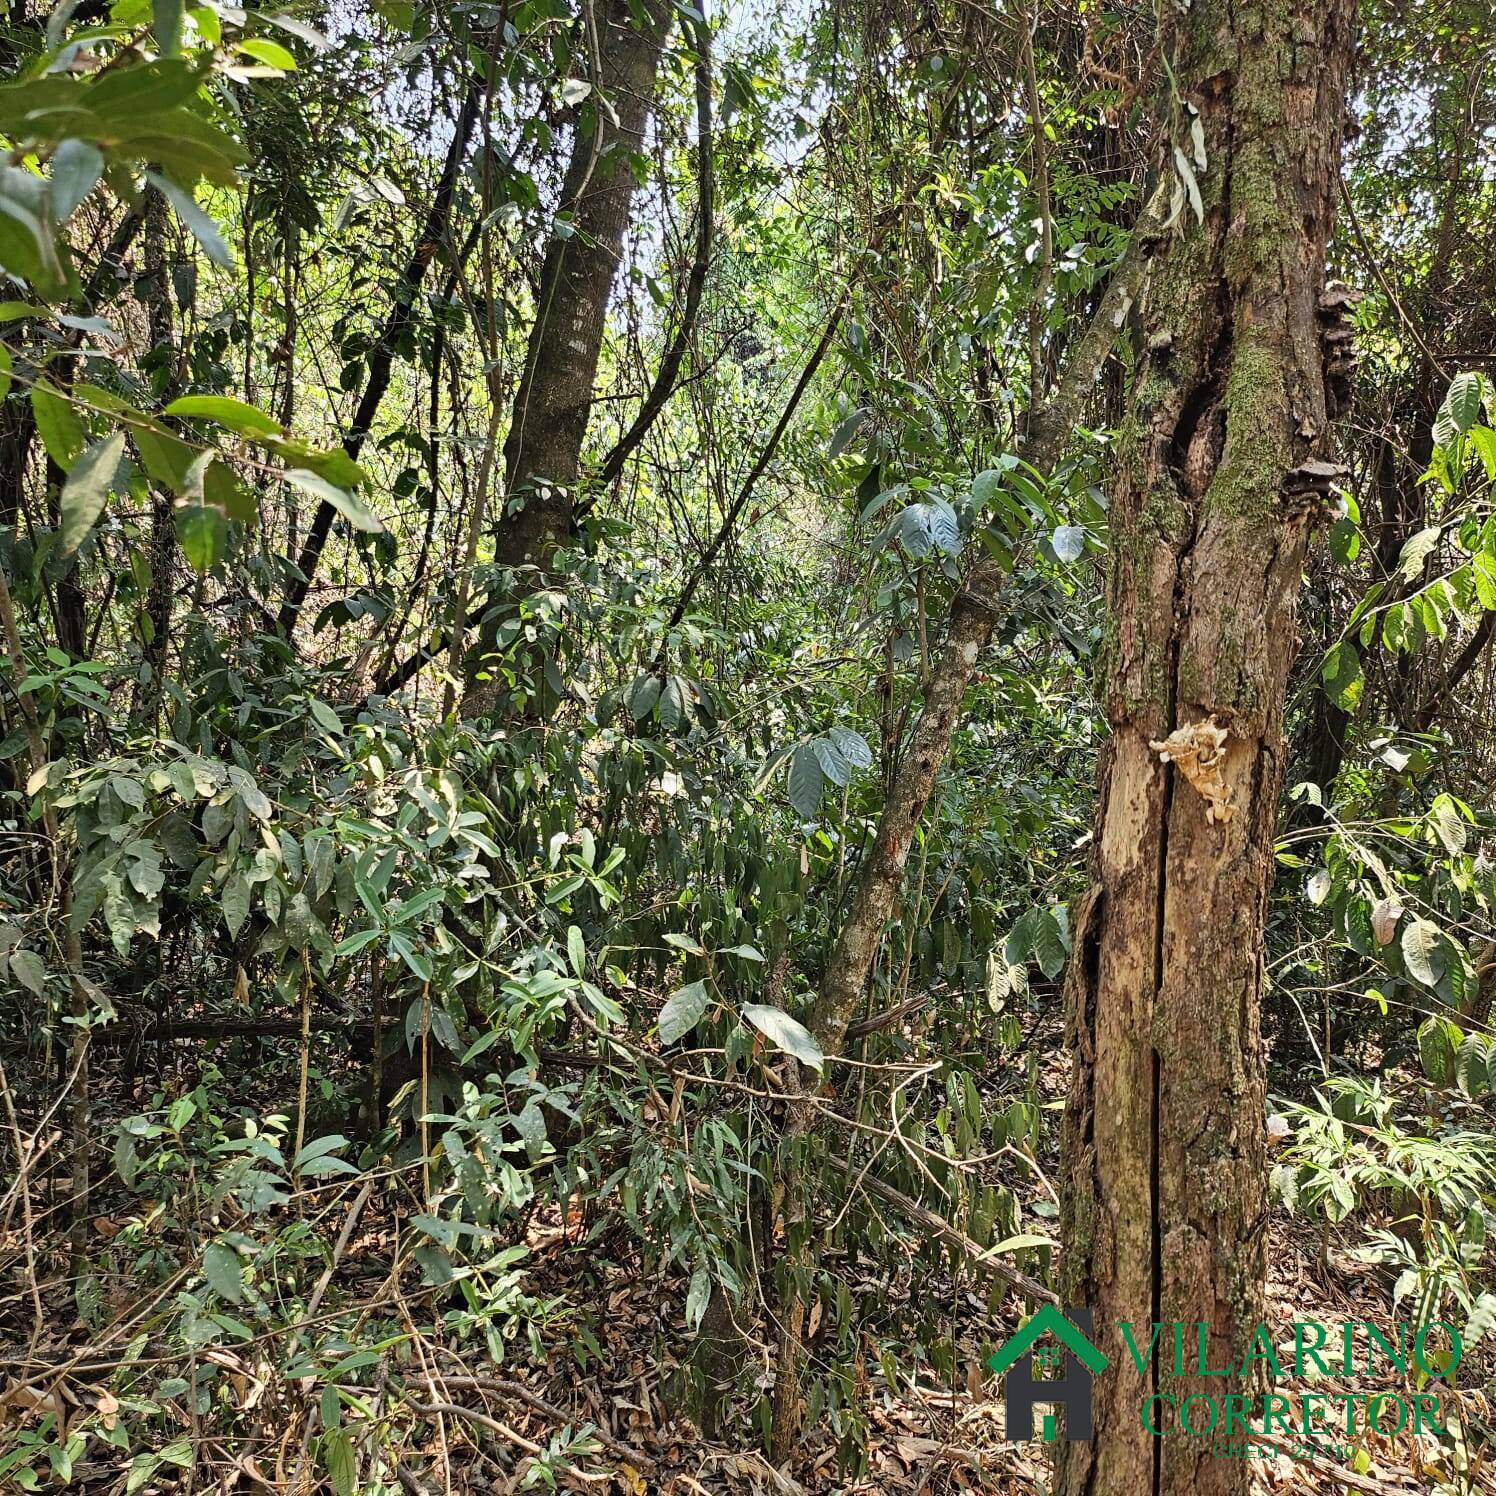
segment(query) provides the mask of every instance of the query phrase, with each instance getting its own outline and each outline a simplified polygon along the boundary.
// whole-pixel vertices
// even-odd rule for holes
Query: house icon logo
[[[1033,1437],[1033,1409],[1036,1402],[1066,1409],[1066,1436],[1069,1441],[1089,1440],[1093,1435],[1092,1378],[1107,1367],[1110,1361],[1088,1338],[1093,1328],[1092,1310],[1072,1307],[1064,1313],[1047,1303],[991,1356],[987,1366],[997,1375],[1004,1376],[1005,1436],[1008,1441],[1027,1441]],[[1050,1443],[1058,1438],[1056,1415],[1053,1409],[1043,1415],[1042,1437]],[[1037,1341],[1051,1334],[1060,1344],[1035,1348]],[[1063,1367],[1062,1375],[1035,1376],[1035,1363],[1051,1373]]]

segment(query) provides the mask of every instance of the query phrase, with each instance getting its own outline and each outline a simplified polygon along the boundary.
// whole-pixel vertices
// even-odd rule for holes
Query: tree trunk
[[[966,691],[1001,612],[1006,573],[995,559],[983,552],[951,604],[942,650],[925,688],[920,713],[889,785],[872,848],[859,866],[849,911],[828,956],[809,1026],[824,1056],[839,1057],[900,886],[909,850],[958,723]],[[1149,253],[1158,224],[1150,207],[1140,217],[1127,253],[1113,274],[1093,319],[1072,348],[1062,380],[1048,404],[1031,418],[1023,457],[1045,475],[1058,461],[1132,305],[1146,283]],[[805,1221],[803,1179],[797,1156],[814,1119],[814,1107],[793,1095],[803,1081],[797,1066],[789,1062],[790,1096],[783,1129],[788,1150],[782,1176],[787,1266],[780,1283],[772,1451],[777,1462],[787,1458],[800,1429],[799,1361],[804,1308],[797,1285],[809,1273],[811,1245]]]
[[[1113,1367],[1094,1382],[1094,1439],[1063,1446],[1058,1489],[1068,1496],[1176,1496],[1247,1491],[1251,1461],[1210,1456],[1211,1439],[1153,1436],[1138,1419],[1143,1396],[1250,1393],[1236,1376],[1175,1375],[1167,1351],[1140,1378],[1115,1328],[1117,1321],[1206,1323],[1210,1368],[1240,1362],[1263,1311],[1265,1199],[1265,1076],[1260,1041],[1263,930],[1284,761],[1282,722],[1287,676],[1296,648],[1295,605],[1317,497],[1311,470],[1328,428],[1317,307],[1335,199],[1354,11],[1348,0],[1240,5],[1203,0],[1175,21],[1173,76],[1204,130],[1203,222],[1186,206],[1173,240],[1159,253],[1139,329],[1143,338],[1112,507],[1112,561],[1101,701],[1113,734],[1103,757],[1091,885],[1075,923],[1076,948],[1067,983],[1075,1067],[1066,1118],[1064,1303],[1090,1306]]]
[[[655,91],[657,69],[674,11],[660,0],[644,0],[637,24],[631,0],[606,0],[597,7],[597,76],[593,95],[584,103],[561,193],[561,209],[544,258],[527,352],[503,451],[506,504],[495,511],[494,558],[499,565],[543,567],[571,531],[577,482],[611,292],[628,225],[636,181],[632,157],[641,150]],[[494,710],[493,682],[476,678],[474,671],[495,647],[497,620],[491,617],[482,630],[464,692],[463,714],[481,715]]]
[[[610,296],[628,224],[636,181],[632,157],[642,150],[663,44],[671,23],[672,9],[653,0],[641,7],[644,24],[634,24],[631,0],[607,0],[598,12],[599,84],[605,104],[590,98],[582,107],[594,116],[591,130],[579,124],[562,190],[564,228],[553,233],[546,250],[525,363],[504,448],[505,483],[510,502],[524,501],[498,526],[496,558],[502,563],[543,565],[548,554],[567,535]],[[610,105],[617,123],[606,116]]]
[[[156,483],[151,489],[150,581],[141,625],[143,636],[142,673],[136,687],[132,718],[154,732],[162,699],[172,617],[175,547],[175,521],[173,495],[165,484]],[[157,393],[163,405],[175,398],[179,385],[176,350],[174,346],[172,294],[165,254],[166,202],[158,189],[147,187],[144,206],[144,285],[140,293],[145,302],[152,359],[158,361]]]

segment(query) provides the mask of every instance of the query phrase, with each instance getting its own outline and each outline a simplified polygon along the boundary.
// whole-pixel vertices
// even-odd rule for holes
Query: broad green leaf
[[[1051,536],[1051,544],[1059,561],[1066,563],[1071,563],[1079,559],[1085,548],[1085,532],[1082,527],[1066,524],[1055,528]]]
[[[235,267],[234,255],[215,221],[200,207],[192,196],[165,177],[149,171],[147,175],[154,186],[167,198],[178,218],[186,225],[211,261],[223,268],[231,270]],[[184,397],[189,398],[225,398],[221,397]]]
[[[48,301],[63,301],[76,290],[76,278],[64,243],[56,231],[50,183],[19,166],[0,164],[0,267],[29,285],[35,294]]]
[[[117,432],[91,445],[74,462],[63,485],[61,498],[60,552],[65,556],[76,550],[91,530],[103,509],[124,448],[124,433]]]
[[[1404,543],[1398,558],[1398,569],[1404,579],[1410,581],[1415,580],[1421,571],[1427,558],[1438,545],[1442,532],[1440,526],[1429,526],[1417,532]]]
[[[750,1003],[742,1008],[742,1016],[769,1039],[774,1046],[792,1055],[802,1063],[819,1072],[824,1067],[824,1055],[810,1032],[798,1021],[777,1007]]]
[[[313,494],[333,507],[357,530],[367,533],[382,533],[385,527],[379,519],[353,494],[307,469],[290,469],[284,475],[288,481]]]
[[[46,969],[39,955],[30,949],[20,948],[12,951],[9,958],[11,975],[24,987],[38,997],[45,996]]]
[[[1490,1063],[1485,1044],[1480,1035],[1471,1033],[1460,1044],[1456,1059],[1456,1077],[1461,1091],[1473,1100],[1490,1089]]]
[[[637,676],[628,692],[627,703],[629,711],[635,722],[640,722],[646,719],[653,710],[659,700],[663,686],[662,678],[652,673],[644,673]]]
[[[1433,1085],[1442,1087],[1454,1080],[1456,1056],[1445,1021],[1431,1017],[1419,1027],[1417,1038],[1420,1058],[1425,1075]]]
[[[1361,697],[1364,681],[1360,659],[1354,646],[1348,641],[1339,641],[1327,653],[1321,672],[1326,691],[1336,704],[1347,710],[1354,710]]]
[[[215,1242],[208,1245],[203,1252],[203,1269],[205,1278],[214,1291],[227,1301],[236,1304],[242,1302],[244,1296],[239,1256],[232,1248],[224,1244]]]
[[[665,1045],[673,1044],[690,1032],[701,1019],[709,1003],[709,995],[704,981],[694,981],[672,994],[661,1009],[657,1025],[660,1042]]]
[[[183,0],[152,0],[152,29],[156,39],[157,49],[163,57],[175,57],[180,53],[184,16]]]
[[[346,1428],[339,1427],[324,1434],[322,1440],[322,1451],[330,1483],[336,1496],[355,1496],[357,1485],[357,1469],[351,1436]]]
[[[1479,1295],[1470,1314],[1462,1339],[1467,1350],[1472,1347],[1487,1335],[1496,1327],[1496,1294],[1487,1292]]]
[[[1068,954],[1062,930],[1053,913],[1047,910],[1041,910],[1035,923],[1033,953],[1045,977],[1052,980],[1062,972]]]
[[[811,740],[810,746],[816,757],[826,780],[837,787],[844,787],[849,783],[852,769],[828,734]]]
[[[711,1293],[711,1280],[706,1268],[700,1265],[693,1273],[688,1290],[685,1308],[685,1316],[687,1327],[694,1330],[699,1326],[709,1304]]]
[[[285,71],[295,70],[297,65],[294,55],[286,48],[266,38],[257,37],[245,39],[237,44],[238,51],[268,66]]]
[[[837,725],[829,728],[828,735],[843,758],[856,769],[868,769],[872,764],[873,758],[872,752],[864,737],[856,731],[841,725]]]
[[[86,441],[85,433],[73,404],[42,377],[33,384],[30,397],[37,430],[49,457],[66,473],[84,448]]]
[[[1449,795],[1438,795],[1433,802],[1430,811],[1430,817],[1435,831],[1446,850],[1453,856],[1465,851],[1468,832],[1466,821]]]
[[[227,516],[215,506],[192,503],[177,507],[176,526],[180,545],[187,560],[199,573],[206,574],[223,559],[227,552],[229,533]]]
[[[232,397],[216,395],[191,395],[178,398],[165,407],[164,414],[177,417],[205,419],[252,440],[280,436],[282,429],[278,422],[255,407]]]
[[[803,744],[796,748],[790,759],[787,782],[788,794],[793,809],[803,819],[808,820],[814,817],[819,806],[823,788],[824,776],[820,760],[810,745]]]
[[[236,937],[248,915],[251,896],[251,886],[241,873],[234,872],[226,881],[221,896],[221,904],[230,935]]]
[[[104,158],[95,146],[85,141],[70,139],[63,141],[54,152],[51,163],[50,187],[53,212],[58,223],[65,223],[93,189],[103,172]]]
[[[1405,966],[1414,979],[1430,988],[1436,986],[1445,969],[1444,956],[1441,947],[1441,932],[1437,925],[1426,919],[1419,918],[1409,922],[1402,934],[1401,945]]]
[[[1471,371],[1462,371],[1453,377],[1434,423],[1433,433],[1436,444],[1443,449],[1452,446],[1456,436],[1468,432],[1481,415],[1484,387],[1482,375]]]
[[[840,422],[833,433],[828,448],[828,458],[834,460],[841,455],[868,415],[868,411],[864,407],[855,410]]]
[[[310,714],[319,727],[332,736],[340,736],[343,730],[342,723],[336,711],[326,703],[315,697],[309,697],[307,703]]]

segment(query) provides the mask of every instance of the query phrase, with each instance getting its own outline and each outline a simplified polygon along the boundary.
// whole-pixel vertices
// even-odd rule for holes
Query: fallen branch
[[[943,1217],[921,1205],[872,1173],[865,1173],[860,1182],[864,1188],[891,1206],[912,1223],[918,1225],[967,1258],[974,1268],[1036,1300],[1059,1307],[1059,1300],[1050,1290],[1010,1265],[947,1222]],[[833,1153],[827,1153],[827,1161],[833,1169],[844,1175],[850,1174],[852,1167],[848,1160]]]
[[[424,1379],[429,1390],[434,1392],[446,1389],[467,1389],[515,1399],[562,1426],[575,1425],[579,1420],[545,1400],[518,1381],[469,1375],[455,1375]],[[612,1455],[641,1471],[653,1471],[657,1465],[650,1457],[613,1437],[595,1423],[589,1427],[601,1445]],[[465,1418],[498,1432],[503,1426],[489,1415],[454,1404],[413,1404],[413,1408],[425,1412],[440,1412]]]

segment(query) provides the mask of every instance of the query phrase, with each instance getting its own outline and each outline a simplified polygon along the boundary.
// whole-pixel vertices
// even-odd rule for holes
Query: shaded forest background
[[[0,1481],[22,1489],[935,1491],[1049,1489],[1049,1450],[1005,1443],[986,1357],[1060,1283],[1061,1135],[1071,1053],[1061,989],[1088,871],[1105,716],[1095,684],[1116,644],[1111,510],[1135,380],[1169,351],[1150,328],[1144,263],[1212,221],[1221,188],[1168,22],[1143,7],[862,0],[718,14],[664,0],[261,7],[12,0],[0,29],[0,389],[0,977]],[[1370,1435],[1333,1458],[1260,1462],[1275,1490],[1485,1491],[1496,1304],[1486,1243],[1496,1207],[1491,1021],[1496,992],[1496,431],[1496,86],[1488,5],[1365,0],[1351,70],[1337,214],[1316,316],[1330,429],[1288,498],[1307,539],[1265,955],[1267,1264],[1273,1316],[1453,1324],[1465,1339],[1456,1418],[1442,1435]]]

